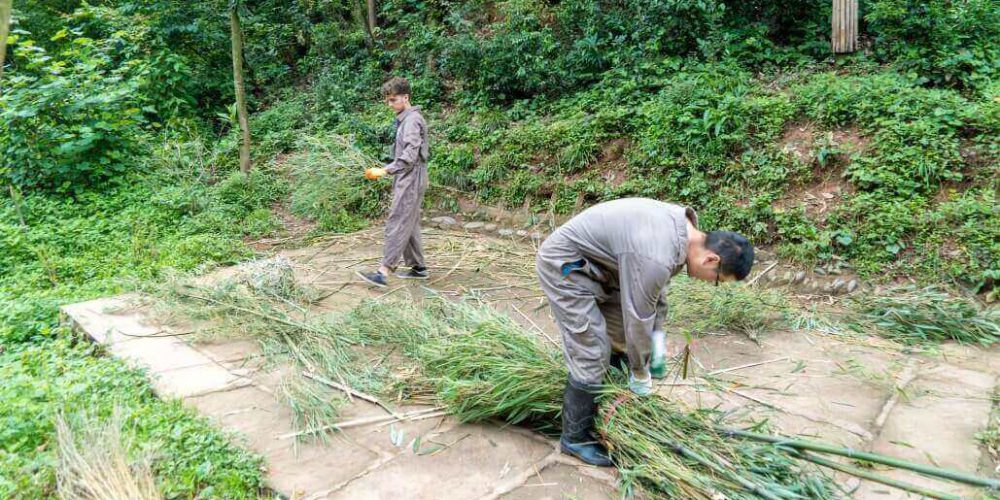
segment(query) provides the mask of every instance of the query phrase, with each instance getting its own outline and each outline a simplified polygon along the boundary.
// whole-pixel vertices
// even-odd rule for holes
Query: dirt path
[[[248,446],[267,457],[269,483],[279,492],[294,498],[603,498],[615,495],[613,473],[584,466],[555,452],[554,443],[529,432],[492,425],[463,425],[431,411],[404,422],[367,424],[343,430],[325,442],[294,440],[293,411],[282,402],[280,382],[292,367],[265,363],[258,344],[243,339],[190,344],[185,336],[161,336],[172,331],[152,324],[147,310],[132,307],[126,312],[113,312],[129,302],[126,296],[67,306],[64,311],[77,326],[108,347],[110,352],[149,370],[160,395],[180,398],[227,429],[240,433]],[[784,434],[814,438],[974,473],[986,463],[974,436],[986,426],[1000,370],[1000,351],[946,346],[938,356],[907,355],[897,347],[878,340],[801,330],[764,333],[757,343],[738,335],[711,335],[698,340],[694,347],[700,376],[687,380],[672,380],[659,387],[660,394],[707,406],[718,406],[750,418],[768,418]],[[475,293],[526,327],[558,344],[559,338],[533,276],[533,243],[457,231],[425,230],[425,240],[434,275],[426,282],[393,282],[388,290],[370,290],[352,277],[355,270],[372,267],[379,257],[379,235],[375,230],[332,238],[310,247],[280,252],[295,263],[296,281],[318,288],[326,297],[316,305],[315,312],[348,310],[363,299],[408,295],[418,300],[432,292],[457,297]],[[896,490],[840,477],[856,491],[855,498],[907,498]],[[388,415],[381,407],[358,399],[341,411],[343,421]],[[887,470],[887,475],[942,488],[919,477]],[[393,407],[396,412],[429,410],[425,407]],[[974,492],[955,486],[948,491],[965,496]],[[673,351],[683,348],[676,337],[670,338]],[[224,269],[214,279],[234,272]]]

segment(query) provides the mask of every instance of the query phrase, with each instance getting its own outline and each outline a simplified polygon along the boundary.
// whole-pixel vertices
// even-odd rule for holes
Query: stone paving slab
[[[162,333],[161,328],[144,324],[142,315],[134,312],[115,313],[117,311],[126,310],[135,298],[132,294],[113,297],[103,298],[62,306],[61,313],[70,320],[74,326],[85,332],[97,342],[104,345],[126,342]],[[113,315],[113,321],[108,318]]]
[[[160,328],[147,325],[141,313],[129,310],[129,306],[134,300],[135,296],[126,295],[65,306],[62,311],[75,327],[86,332],[96,341],[103,345],[114,355],[137,367],[149,372],[154,392],[162,397],[184,397],[231,389],[250,384],[249,380],[234,374],[216,363],[209,357],[174,336],[163,336],[170,333]]]
[[[487,425],[462,425],[447,417],[350,428],[324,437],[279,438],[295,431],[292,410],[278,399],[282,379],[290,374],[288,367],[281,366],[264,369],[257,344],[245,341],[219,341],[193,346],[176,337],[164,337],[162,329],[146,325],[141,312],[127,311],[131,297],[120,297],[67,306],[63,311],[74,325],[108,348],[110,353],[148,371],[156,394],[165,397],[178,397],[222,428],[236,434],[240,443],[262,454],[266,458],[268,485],[291,498],[442,498],[441,491],[449,491],[445,498],[478,498],[496,490],[516,489],[521,483],[505,484],[537,468],[543,472],[546,464],[535,464],[552,453],[553,445],[540,438]],[[358,399],[339,410],[341,421],[385,415],[384,409]],[[606,483],[591,478],[570,488],[574,491],[593,489],[586,498],[607,498],[604,492],[614,490]],[[416,439],[422,440],[421,455],[413,450]],[[436,445],[430,441],[450,445],[435,453]],[[392,435],[402,436],[401,442],[393,443]],[[416,409],[403,407],[400,412]]]
[[[342,489],[329,495],[330,499],[375,500],[387,498],[426,499],[448,498],[453,499],[477,499],[487,495],[493,490],[493,485],[509,476],[516,476],[525,471],[532,471],[532,465],[553,452],[553,448],[529,437],[507,432],[490,425],[463,425],[437,437],[434,441],[450,446],[439,453],[430,452],[424,455],[406,453],[384,465],[378,472],[355,480]]]
[[[872,451],[919,463],[929,463],[942,468],[974,473],[980,465],[981,453],[978,443],[970,438],[987,426],[992,406],[989,396],[999,382],[994,375],[961,368],[946,364],[928,363],[920,369],[916,378],[907,388],[872,447]],[[895,479],[965,497],[972,498],[979,492],[974,488],[938,481],[902,470],[885,470],[882,474]],[[875,495],[875,486],[868,484],[859,491],[863,495]],[[907,498],[900,492],[892,492],[883,498]]]
[[[562,464],[555,464],[540,471],[514,491],[500,497],[505,500],[563,500],[567,499],[588,500],[601,500],[618,496],[616,492],[605,483],[581,473],[578,468]]]

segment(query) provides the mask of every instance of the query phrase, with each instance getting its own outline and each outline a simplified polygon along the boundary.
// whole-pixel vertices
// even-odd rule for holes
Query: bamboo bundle
[[[405,386],[408,394],[426,395],[445,406],[449,413],[464,421],[498,419],[552,433],[558,432],[562,393],[567,375],[561,353],[505,316],[479,304],[431,298],[418,305],[410,301],[367,301],[344,315],[292,321],[271,307],[259,304],[257,313],[246,302],[225,309],[226,315],[247,315],[247,319],[273,321],[278,333],[270,341],[284,343],[303,366],[329,380],[370,370],[373,361],[358,353],[372,346],[399,350],[407,369],[380,370],[376,376],[390,378],[367,390],[375,391],[378,386],[396,391]],[[815,455],[824,453],[911,470],[925,475],[991,488],[1000,488],[1000,482],[870,454],[861,455],[824,444],[794,440],[785,437],[725,428],[721,413],[709,410],[693,410],[658,396],[639,398],[626,391],[621,372],[614,371],[601,400],[598,428],[621,473],[625,492],[642,491],[654,496],[697,499],[802,498],[831,498],[845,496],[815,464],[934,498],[950,498],[954,496],[911,485]],[[222,299],[212,299],[219,308],[227,303]],[[255,328],[259,335],[267,329]]]
[[[910,470],[927,476],[995,489],[1000,488],[1000,482],[869,453],[863,454],[825,444],[725,428],[721,413],[709,410],[691,410],[659,396],[641,398],[624,389],[624,376],[615,371],[602,399],[598,427],[622,475],[625,491],[638,490],[654,496],[697,499],[804,498],[833,498],[848,495],[810,464],[816,464],[932,498],[951,499],[955,496],[899,481],[815,455],[825,453]],[[408,302],[367,302],[336,321],[331,330],[354,338],[363,331],[368,342],[393,344],[402,348],[420,367],[419,377],[428,381],[449,412],[466,422],[495,418],[511,423],[526,423],[545,431],[556,431],[566,371],[559,352],[506,317],[487,308],[463,302],[432,300],[418,306]]]
[[[336,321],[331,330],[356,339],[361,331],[369,342],[399,345],[421,368],[420,377],[428,381],[449,412],[465,422],[496,418],[550,432],[558,431],[562,394],[567,375],[561,354],[500,313],[468,303],[431,300],[418,307],[408,302],[367,302]],[[613,383],[602,397],[602,409],[599,427],[623,475],[626,490],[637,490],[660,496],[697,499],[790,498],[829,498],[837,496],[827,478],[775,446],[725,437],[715,429],[717,413],[706,411],[692,412],[658,396],[640,399]]]

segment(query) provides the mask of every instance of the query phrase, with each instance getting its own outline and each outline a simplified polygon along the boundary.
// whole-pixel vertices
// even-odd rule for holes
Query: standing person
[[[653,391],[650,368],[654,331],[660,330],[666,310],[664,292],[672,277],[686,265],[689,277],[713,282],[742,280],[750,273],[754,252],[748,240],[740,234],[726,231],[703,232],[697,229],[697,219],[693,209],[649,199],[629,198],[602,203],[587,209],[553,232],[539,248],[535,266],[540,282],[561,331],[569,378],[564,394],[560,446],[563,453],[571,454],[592,465],[611,466],[606,448],[594,437],[595,397],[613,356],[626,355],[631,390],[643,396]]]
[[[372,272],[357,272],[359,277],[370,284],[386,288],[388,275],[395,271],[402,259],[409,268],[407,272],[395,274],[400,279],[428,279],[428,272],[422,250],[420,223],[423,198],[429,181],[427,166],[429,151],[427,126],[419,107],[410,104],[411,91],[409,82],[405,78],[395,77],[383,84],[381,91],[386,103],[396,112],[395,129],[394,160],[383,168],[370,168],[365,171],[365,178],[376,180],[388,175],[393,175],[392,200],[385,228],[385,237],[382,262],[379,268]]]

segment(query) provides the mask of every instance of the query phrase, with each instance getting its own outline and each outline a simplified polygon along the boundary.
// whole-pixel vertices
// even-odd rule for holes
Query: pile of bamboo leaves
[[[294,319],[274,306],[229,303],[216,296],[212,305],[249,320],[274,322],[272,341],[281,341],[308,372],[357,388],[358,373],[375,365],[383,368],[375,374],[382,385],[368,387],[382,395],[417,397],[445,406],[449,413],[464,421],[497,419],[554,433],[558,431],[562,394],[567,375],[561,353],[501,314],[474,302],[430,298],[419,304],[409,301],[366,301],[348,313],[310,319]],[[639,491],[654,496],[697,499],[802,498],[832,498],[846,496],[816,464],[936,498],[957,498],[886,478],[872,472],[837,462],[815,452],[897,467],[980,486],[1000,487],[1000,483],[869,454],[861,454],[821,444],[727,428],[720,412],[696,410],[657,396],[638,398],[623,388],[621,373],[614,372],[601,400],[598,428],[621,472],[625,492]],[[388,351],[398,353],[388,364],[380,354]],[[209,294],[188,294],[204,300]]]
[[[929,344],[952,340],[962,343],[987,345],[1000,340],[1000,307],[979,306],[973,300],[953,295],[937,287],[919,288],[911,286],[903,286],[886,290],[876,295],[862,295],[855,298],[853,304],[855,312],[851,327],[859,331],[874,331],[884,337],[907,344]]]

